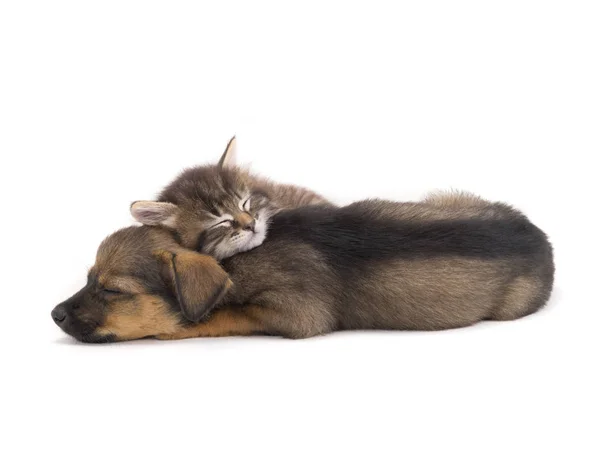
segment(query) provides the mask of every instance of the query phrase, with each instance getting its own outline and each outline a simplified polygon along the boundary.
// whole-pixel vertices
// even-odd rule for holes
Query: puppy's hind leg
[[[519,276],[512,281],[508,286],[507,290],[500,302],[490,314],[489,319],[494,320],[512,320],[532,314],[544,306],[548,298],[549,294],[542,282],[537,276]]]
[[[256,317],[261,319],[269,333],[292,339],[302,339],[332,332],[335,328],[335,319],[328,306],[322,299],[309,294],[297,295],[291,292],[287,293],[268,291],[258,297],[254,306],[251,311]]]

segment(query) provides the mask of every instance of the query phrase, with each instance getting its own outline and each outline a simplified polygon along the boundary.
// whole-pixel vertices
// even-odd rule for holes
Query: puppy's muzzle
[[[114,336],[109,336],[97,335],[95,332],[101,321],[100,313],[90,310],[89,303],[85,304],[86,294],[86,287],[79,292],[65,301],[59,304],[52,310],[51,315],[54,322],[67,334],[83,342],[109,342],[114,340]]]

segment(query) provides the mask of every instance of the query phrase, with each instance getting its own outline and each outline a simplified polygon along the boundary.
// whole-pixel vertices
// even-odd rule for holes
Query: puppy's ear
[[[191,321],[197,323],[211,311],[217,304],[221,302],[232,285],[228,275],[212,257],[191,251],[181,251],[176,254],[164,251],[159,251],[155,253],[166,267],[169,278],[184,316]]]
[[[218,168],[231,168],[237,166],[236,138],[234,135],[230,140],[227,146],[225,151],[221,157],[218,163]]]
[[[161,225],[173,228],[175,227],[176,220],[179,209],[176,205],[166,202],[142,201],[136,201],[130,205],[130,211],[135,220],[146,225]]]

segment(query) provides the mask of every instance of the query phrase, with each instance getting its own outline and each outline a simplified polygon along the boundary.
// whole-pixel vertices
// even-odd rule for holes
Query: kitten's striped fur
[[[148,225],[160,225],[175,230],[179,234],[182,245],[211,255],[220,260],[251,249],[261,244],[266,237],[270,216],[282,209],[290,209],[311,205],[331,205],[326,199],[312,191],[295,185],[278,184],[262,177],[256,176],[244,169],[237,167],[235,160],[235,136],[230,141],[217,165],[198,166],[184,171],[160,193],[157,201],[151,202],[142,201],[133,203],[131,207],[132,214],[136,220]]]

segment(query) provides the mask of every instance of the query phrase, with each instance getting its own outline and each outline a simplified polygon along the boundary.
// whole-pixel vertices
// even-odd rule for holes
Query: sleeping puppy
[[[155,226],[128,227],[109,236],[99,247],[96,262],[89,274],[86,286],[52,311],[53,320],[67,333],[84,342],[107,342],[142,338],[175,339],[206,336],[265,334],[294,338],[305,338],[338,330],[371,329],[437,330],[468,326],[482,320],[511,320],[533,313],[545,304],[551,292],[554,270],[551,247],[544,233],[518,212],[502,204],[491,205],[478,216],[445,219],[441,214],[450,206],[484,204],[481,200],[452,195],[420,204],[405,204],[375,200],[359,202],[342,208],[318,206],[282,211],[273,217],[267,241],[253,250],[225,259],[220,265],[214,258],[181,247],[174,232]]]

